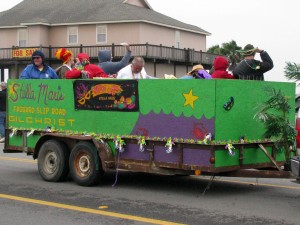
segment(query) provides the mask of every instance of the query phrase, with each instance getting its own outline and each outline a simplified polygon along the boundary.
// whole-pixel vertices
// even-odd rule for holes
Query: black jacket
[[[0,111],[6,111],[6,89],[1,91],[0,92]]]
[[[245,59],[240,62],[233,70],[233,74],[236,79],[255,80],[264,80],[264,78],[263,74],[273,68],[273,62],[272,60],[266,51],[264,51],[260,53],[261,60],[263,61],[259,61],[254,59]]]

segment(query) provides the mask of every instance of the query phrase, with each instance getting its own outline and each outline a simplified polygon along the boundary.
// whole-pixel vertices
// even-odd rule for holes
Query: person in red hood
[[[214,66],[214,72],[212,74],[212,78],[215,79],[234,79],[234,76],[227,72],[226,69],[227,69],[229,65],[228,60],[224,57],[219,56],[215,58],[213,68]]]
[[[66,72],[65,76],[67,79],[71,79],[82,78],[92,79],[95,77],[100,77],[107,78],[108,76],[101,68],[93,64],[90,64],[89,59],[90,61],[90,59],[88,55],[84,53],[79,53],[77,56],[77,57],[79,61],[75,64],[75,68],[71,70]]]

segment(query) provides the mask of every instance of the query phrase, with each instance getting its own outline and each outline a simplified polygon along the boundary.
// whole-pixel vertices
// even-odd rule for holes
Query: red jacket
[[[213,72],[212,77],[214,79],[234,79],[234,76],[227,72],[226,69],[227,69],[229,64],[226,58],[218,56],[218,57],[215,58],[214,63],[214,67],[215,71]]]
[[[89,79],[93,79],[95,77],[108,77],[108,76],[100,67],[89,63],[85,65],[83,69],[84,71],[88,71],[90,73],[89,75]],[[66,72],[66,76],[65,74],[66,79],[72,79],[81,78],[81,70],[77,70],[76,68]],[[89,61],[89,57],[87,54],[83,53],[79,53],[77,56],[77,59],[78,57],[80,62],[83,62],[81,61],[85,60]]]

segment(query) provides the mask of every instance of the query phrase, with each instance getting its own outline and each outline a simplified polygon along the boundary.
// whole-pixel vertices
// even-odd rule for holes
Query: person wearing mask
[[[241,51],[242,53],[244,58],[233,70],[233,74],[236,79],[255,80],[264,80],[264,73],[272,69],[273,67],[273,62],[271,58],[267,52],[258,48],[254,48],[254,46],[250,44],[249,44],[244,47],[245,48]],[[261,61],[255,59],[254,60],[256,52],[260,54]]]
[[[215,59],[213,64],[214,70],[212,74],[212,78],[215,79],[234,79],[234,76],[226,71],[229,65],[229,63],[227,59],[225,57],[217,56]]]
[[[33,52],[32,57],[32,64],[28,65],[23,71],[21,74],[20,79],[58,79],[58,77],[54,69],[53,69],[49,66],[45,64],[45,56],[43,52],[39,50],[37,50]]]
[[[3,143],[5,140],[5,136],[6,118],[6,86],[7,86],[5,82],[1,82],[0,100],[0,133],[1,137],[0,139],[0,143]]]
[[[102,78],[108,78],[108,75],[98,66],[90,63],[90,59],[88,55],[85,53],[79,53],[76,58],[76,62],[75,67],[71,70],[66,72],[66,78],[69,79],[76,79],[81,78],[85,79]]]
[[[144,68],[145,62],[143,58],[141,57],[134,57],[134,60],[133,58],[132,63],[122,69],[118,72],[117,79],[153,79],[153,77],[148,75],[147,74]]]
[[[72,52],[64,48],[61,48],[56,51],[55,55],[58,60],[62,60],[63,62],[63,64],[59,67],[55,69],[55,70],[57,74],[60,79],[64,79],[65,77],[66,72],[72,70],[72,66],[73,66],[75,62],[74,61],[74,57]]]
[[[126,66],[127,66],[130,60],[131,54],[131,52],[130,45],[127,43],[122,44],[126,47],[126,53],[121,60],[121,61],[116,62],[112,62],[112,54],[110,50],[99,50],[98,55],[99,64],[98,64],[100,68],[102,68],[106,74],[114,76],[118,73],[117,72]]]

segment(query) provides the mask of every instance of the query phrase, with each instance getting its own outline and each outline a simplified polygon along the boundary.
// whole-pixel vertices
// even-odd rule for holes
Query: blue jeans
[[[0,134],[2,138],[5,137],[5,133],[6,119],[6,112],[4,111],[0,111]]]

